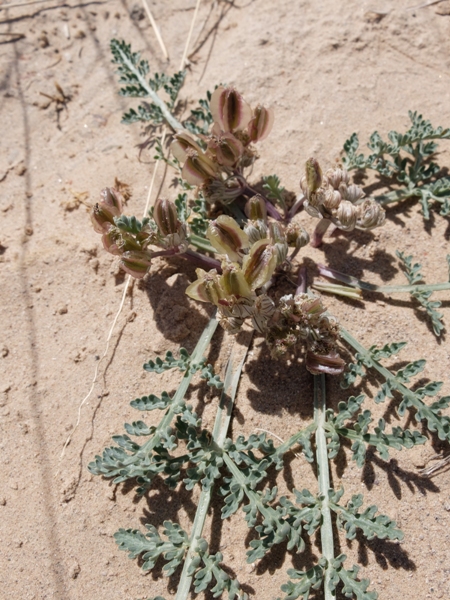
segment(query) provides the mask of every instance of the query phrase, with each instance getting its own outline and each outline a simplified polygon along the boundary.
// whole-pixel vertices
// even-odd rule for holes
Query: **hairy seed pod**
[[[317,160],[313,158],[309,158],[306,163],[306,179],[307,187],[309,194],[313,193],[317,191],[321,185],[323,180],[322,172],[319,164]]]
[[[292,222],[287,225],[286,231],[286,240],[289,247],[294,247],[300,249],[308,244],[310,240],[310,237],[308,233],[301,225],[297,223]]]
[[[328,181],[334,190],[339,190],[340,183],[348,184],[349,180],[349,176],[348,172],[344,169],[338,168],[334,168],[336,169],[331,169],[327,170],[326,175]]]
[[[330,213],[338,208],[340,203],[342,199],[340,192],[332,189],[327,189],[324,195],[323,206],[326,211]]]
[[[356,184],[352,184],[348,186],[344,184],[341,184],[339,190],[341,194],[342,198],[352,203],[355,203],[359,200],[363,198],[365,194],[361,187],[357,186]]]
[[[358,208],[356,207],[350,202],[344,199],[340,204],[338,208],[333,215],[337,222],[338,227],[346,231],[350,231],[355,228],[358,216]]]
[[[357,226],[369,230],[382,225],[385,220],[385,211],[377,202],[371,199],[365,199],[362,204],[358,205],[358,213]]]

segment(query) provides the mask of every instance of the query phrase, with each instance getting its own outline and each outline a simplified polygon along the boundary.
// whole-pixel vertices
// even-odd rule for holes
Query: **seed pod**
[[[217,251],[222,254],[226,254],[232,261],[237,262],[241,259],[240,252],[245,248],[249,248],[249,241],[246,233],[242,230],[234,219],[226,215],[221,215],[215,220],[210,222],[208,229],[206,234],[210,242]]]
[[[382,225],[385,220],[385,212],[379,203],[371,199],[366,199],[357,207],[358,213],[357,226],[369,230]]]
[[[251,246],[250,253],[243,259],[243,267],[244,275],[252,290],[257,289],[266,283],[271,277],[277,265],[277,254],[275,249],[268,240],[260,240]]]
[[[182,170],[182,177],[188,183],[192,185],[199,186],[205,184],[208,180],[216,178],[218,174],[218,166],[204,153],[195,151],[190,148],[187,151],[187,157]]]
[[[340,203],[342,199],[340,192],[332,189],[327,189],[324,195],[323,208],[330,214],[339,207]]]
[[[268,136],[273,126],[274,118],[274,110],[271,108],[266,108],[260,105],[258,105],[253,112],[253,117],[250,121],[248,127],[249,140],[255,143],[264,139]]]
[[[262,294],[256,298],[253,308],[252,322],[253,326],[258,332],[263,333],[267,332],[267,325],[268,321],[271,317],[275,311],[275,304],[266,294]]]
[[[122,258],[120,262],[120,267],[134,278],[139,279],[143,278],[146,274],[151,264],[150,256],[147,253],[135,251],[127,251],[122,254]]]
[[[109,231],[102,236],[102,242],[104,247],[106,251],[114,255],[122,255],[122,247],[123,241],[119,231],[115,228],[111,228]]]
[[[321,185],[323,180],[322,172],[319,164],[317,160],[313,158],[309,158],[306,163],[306,181],[308,192],[312,193],[317,191]]]
[[[240,94],[233,88],[226,88],[220,85],[211,96],[210,109],[215,122],[219,125],[222,131],[227,132],[232,132],[245,129],[249,122],[252,116],[252,111],[250,107]]]
[[[338,168],[334,168],[336,169],[331,169],[327,170],[326,175],[328,181],[334,190],[338,190],[341,183],[347,185],[349,181],[349,177],[348,172],[344,169]]]
[[[100,204],[104,209],[108,208],[113,216],[120,216],[122,213],[124,201],[122,194],[114,188],[106,188],[101,191],[101,197],[102,199]]]
[[[175,138],[171,145],[171,150],[174,157],[182,163],[187,159],[188,155],[188,150],[190,149],[198,153],[203,153],[201,148],[190,135],[184,132],[182,132],[175,135]]]
[[[308,233],[301,225],[297,223],[292,222],[287,225],[286,231],[286,239],[288,246],[298,248],[300,249],[308,244],[310,240],[310,237]]]
[[[244,298],[251,298],[253,295],[248,283],[247,282],[241,269],[238,264],[228,261],[224,261],[222,264],[222,275],[220,279],[220,285],[224,292],[225,297],[233,296],[237,299]]]
[[[211,139],[207,147],[213,152],[218,163],[223,166],[232,167],[236,165],[242,156],[244,151],[244,148],[242,144],[233,134],[228,132],[229,133],[222,133],[219,137]]]
[[[252,245],[258,241],[262,239],[267,239],[267,227],[265,223],[260,220],[256,221],[252,221],[248,220],[244,227],[244,230],[248,237],[250,245]]]
[[[175,205],[170,201],[166,199],[162,199],[158,198],[155,203],[153,213],[153,217],[160,233],[164,236],[177,233],[181,224],[178,219],[177,211]]]
[[[92,209],[90,214],[94,229],[98,233],[106,233],[114,223],[114,217],[117,217],[121,215],[124,201],[122,195],[113,188],[106,188],[101,191],[101,202],[95,204]]]
[[[212,303],[217,306],[219,305],[219,301],[224,297],[224,295],[219,282],[219,276],[215,269],[207,272],[200,268],[195,270],[198,279],[189,285],[186,290],[186,294],[195,300]]]
[[[350,186],[344,185],[346,184],[341,183],[339,190],[343,199],[347,200],[352,203],[356,203],[358,200],[362,199],[365,195],[364,191],[360,187],[355,184],[351,184]]]
[[[340,204],[338,208],[333,215],[337,222],[338,227],[346,231],[350,231],[355,228],[358,216],[358,207],[355,206],[350,202],[344,199]]]
[[[267,211],[266,204],[263,198],[258,194],[256,194],[250,198],[247,202],[245,206],[245,212],[248,218],[253,221],[261,220],[262,221],[267,222]]]

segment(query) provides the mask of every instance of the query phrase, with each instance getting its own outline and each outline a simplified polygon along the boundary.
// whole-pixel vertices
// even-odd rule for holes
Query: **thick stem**
[[[297,212],[301,210],[303,206],[305,199],[305,195],[301,193],[297,198],[293,205],[292,206],[289,210],[287,214],[287,221],[290,222]]]
[[[361,281],[354,277],[347,275],[323,265],[318,264],[317,266],[320,274],[326,277],[340,281],[354,287],[364,290],[380,293],[406,293],[450,290],[450,282],[434,284],[399,285],[397,286],[380,286]]]
[[[172,400],[171,404],[152,437],[147,443],[142,445],[138,452],[124,461],[124,466],[145,460],[150,454],[155,446],[161,443],[161,432],[166,430],[172,421],[175,415],[179,404],[185,396],[194,374],[189,368],[184,375],[182,380]],[[219,324],[214,315],[205,328],[191,356],[191,363],[194,364],[199,362],[202,358],[218,325]]]
[[[326,436],[325,431],[326,399],[325,375],[316,375],[314,378],[314,418],[316,425],[316,454],[318,474],[319,492],[322,499],[321,511],[322,515],[321,534],[322,555],[326,558],[327,562],[324,579],[324,594],[325,600],[335,600],[336,596],[330,589],[331,564],[334,559],[334,551],[333,532],[330,507],[329,502],[330,479]]]
[[[310,243],[312,247],[317,248],[322,244],[324,236],[329,227],[332,223],[332,220],[322,218],[318,223],[312,235]]]
[[[183,256],[187,259],[208,269],[216,269],[221,274],[221,263],[217,260],[213,258],[206,256],[188,248],[181,256]]]
[[[307,287],[307,272],[306,267],[302,266],[299,270],[298,277],[298,282],[296,290],[296,295],[298,294],[302,294],[306,293]]]
[[[231,418],[233,406],[242,369],[250,343],[253,335],[249,333],[246,345],[244,347],[244,354],[238,364],[232,350],[227,365],[224,384],[212,434],[212,440],[211,444],[217,449],[222,449],[227,435]],[[201,537],[209,506],[214,486],[210,486],[208,490],[203,489],[200,496],[190,538],[190,546],[187,553],[177,591],[176,600],[187,600],[192,582],[193,576],[188,574],[192,561],[196,554],[198,541]]]

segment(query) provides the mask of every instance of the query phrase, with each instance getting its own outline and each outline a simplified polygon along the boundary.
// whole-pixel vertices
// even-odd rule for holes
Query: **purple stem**
[[[182,255],[189,260],[198,264],[199,264],[209,270],[212,269],[216,269],[218,273],[222,273],[221,264],[218,260],[199,253],[195,251],[188,248]]]
[[[314,231],[310,242],[312,247],[316,248],[320,246],[323,242],[323,238],[327,230],[332,223],[332,220],[321,218]]]
[[[296,290],[296,295],[298,294],[302,294],[306,293],[307,285],[307,274],[306,267],[302,266],[299,270],[298,277],[298,284]]]
[[[287,221],[290,222],[297,212],[299,212],[303,207],[304,202],[306,198],[304,194],[300,194],[288,212],[287,217]]]

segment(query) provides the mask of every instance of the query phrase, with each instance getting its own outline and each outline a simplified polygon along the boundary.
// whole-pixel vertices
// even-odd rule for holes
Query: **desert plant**
[[[127,44],[113,40],[111,47],[125,95],[152,99],[125,115],[125,122],[150,122],[157,128],[164,120],[173,130],[172,157],[167,156],[161,140],[156,144],[158,156],[176,169],[182,191],[174,202],[160,198],[143,221],[122,215],[122,201],[116,189],[106,189],[92,212],[92,221],[107,251],[120,257],[122,268],[138,279],[148,274],[154,256],[170,257],[177,254],[198,262],[197,279],[185,290],[191,298],[214,305],[216,310],[191,356],[182,348],[177,358],[171,353],[144,364],[144,370],[156,374],[179,368],[183,378],[173,397],[164,392],[158,397],[150,393],[130,403],[137,411],[164,410],[158,426],[148,426],[142,419],[125,425],[126,433],[114,437],[115,446],[106,449],[88,466],[91,473],[114,479],[115,483],[137,482],[137,493],[144,494],[158,477],[171,489],[200,487],[201,493],[191,532],[168,520],[160,531],[148,523],[146,534],[136,529],[121,529],[114,535],[119,546],[132,558],[141,557],[145,572],[162,560],[167,576],[181,570],[176,600],[210,589],[214,597],[247,598],[246,588],[228,574],[222,553],[211,554],[202,534],[210,500],[220,501],[223,520],[241,510],[253,537],[246,556],[249,563],[259,560],[280,543],[296,554],[304,551],[309,538],[320,531],[321,557],[305,571],[288,570],[289,581],[282,586],[283,600],[308,599],[313,590],[323,589],[325,600],[335,600],[338,594],[363,600],[374,600],[378,593],[369,590],[369,581],[358,578],[358,566],[347,567],[345,554],[335,555],[333,522],[352,540],[359,530],[366,538],[401,539],[403,535],[396,523],[373,506],[363,508],[364,498],[359,494],[342,504],[343,488],[330,485],[329,464],[341,451],[343,442],[351,444],[352,459],[363,468],[368,447],[387,459],[390,449],[410,448],[427,442],[426,431],[450,442],[450,418],[441,413],[450,404],[450,397],[442,397],[428,405],[425,398],[437,396],[443,384],[434,381],[416,389],[408,384],[425,368],[425,360],[416,360],[394,373],[380,362],[397,354],[406,344],[402,342],[367,349],[329,314],[321,298],[306,288],[304,268],[299,268],[299,284],[281,298],[270,295],[279,275],[293,269],[298,252],[306,246],[310,237],[294,218],[303,207],[320,221],[313,235],[313,245],[319,245],[329,225],[350,231],[356,227],[367,229],[383,225],[385,214],[377,201],[365,198],[360,187],[351,183],[347,171],[339,167],[323,173],[316,159],[307,160],[301,195],[288,194],[275,174],[265,177],[259,191],[248,182],[246,170],[258,157],[253,145],[269,134],[275,115],[262,105],[252,109],[235,89],[219,85],[182,124],[174,115],[184,74],[156,75],[148,81],[149,66]],[[274,361],[290,356],[301,370],[300,355],[314,380],[313,421],[278,446],[264,433],[230,439],[228,429],[244,359],[229,358],[223,382],[206,360],[205,353],[218,323],[234,334],[250,323],[252,331],[265,336]],[[363,290],[378,292],[409,292],[427,310],[437,336],[444,329],[437,303],[429,300],[433,290],[449,289],[450,284],[421,285],[420,266],[400,252],[410,286],[374,286],[320,265],[320,274],[348,285],[314,283],[318,290],[356,297]],[[396,409],[399,422],[388,431],[384,418],[375,423],[367,397],[356,392],[333,410],[327,402],[325,378],[341,375],[346,365],[339,353],[345,346],[355,358],[346,368],[341,386],[350,387],[371,370],[383,380],[374,399],[377,404],[389,398]],[[267,483],[274,470],[282,471],[287,452],[300,446],[305,460],[316,465],[317,489],[293,490],[288,498]],[[196,373],[220,393],[214,429],[209,432],[186,398]],[[415,117],[408,140],[397,139],[399,149],[420,139],[418,156],[428,156],[432,147],[421,143],[430,136],[450,137]],[[427,172],[419,164],[409,175],[415,185]],[[411,415],[424,426],[422,432],[404,426]],[[362,159],[355,156],[347,159],[347,167],[363,165]],[[161,89],[169,96],[167,102],[160,98]],[[406,164],[399,159],[394,164],[404,169]],[[357,149],[355,138],[348,149]]]

